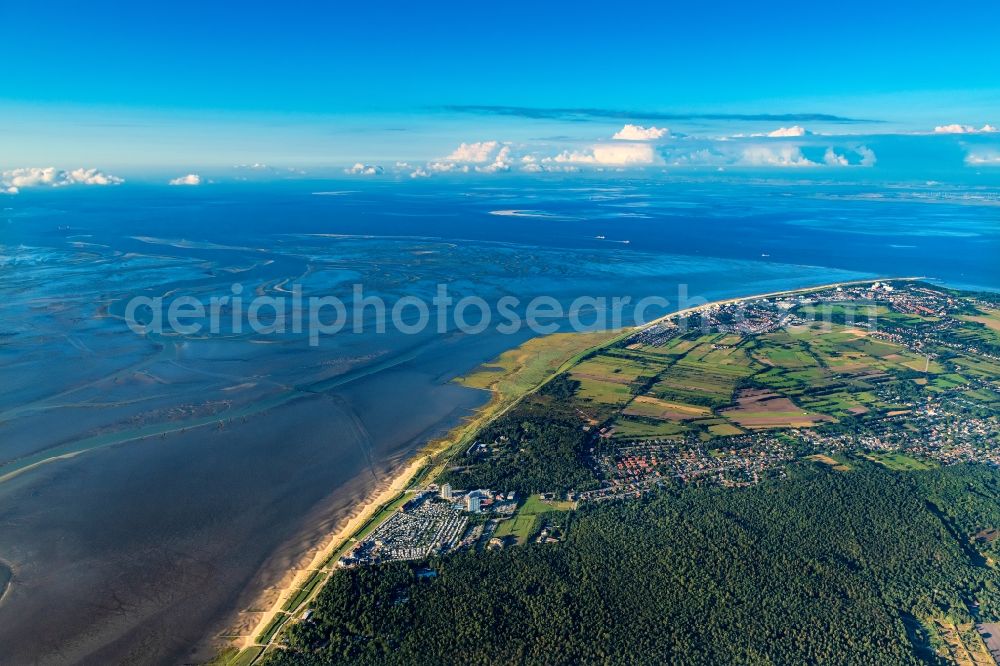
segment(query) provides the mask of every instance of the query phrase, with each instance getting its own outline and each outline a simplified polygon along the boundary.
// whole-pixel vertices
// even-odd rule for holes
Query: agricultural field
[[[578,393],[581,399],[597,404],[621,406],[629,402],[633,394],[632,387],[640,377],[656,372],[658,365],[636,356],[632,357],[626,354],[615,354],[601,353],[585,360],[574,367],[570,374],[571,379],[580,383]]]
[[[614,420],[611,432],[615,438],[622,439],[673,439],[685,433],[690,432],[691,428],[679,423],[668,421],[660,421],[653,419],[642,420],[622,415]]]
[[[848,418],[887,413],[904,406],[878,397],[875,387],[894,378],[894,373],[919,373],[930,390],[948,390],[964,385],[964,377],[946,372],[940,364],[892,342],[876,339],[859,327],[821,322],[806,322],[759,336],[743,337],[731,334],[693,332],[673,338],[660,345],[636,343],[600,350],[574,367],[569,376],[580,384],[573,399],[583,412],[612,418],[611,436],[617,439],[675,438],[695,433],[703,440],[739,435],[751,430],[814,427]]]
[[[721,415],[747,429],[784,428],[796,428],[811,427],[824,422],[834,422],[834,418],[826,415],[807,411],[796,405],[788,398],[766,390],[752,389],[741,392],[737,400],[737,406],[722,411]]]
[[[982,324],[991,330],[1000,334],[1000,309],[987,309],[982,311],[977,315],[970,315],[960,316],[959,318],[965,321],[973,322]]]
[[[816,454],[805,457],[806,459],[823,464],[834,470],[843,472],[850,471],[852,468],[844,456],[833,456],[821,454]]]
[[[671,438],[696,431],[705,439],[738,435],[752,429],[808,427],[893,408],[872,393],[873,381],[881,381],[893,369],[902,371],[919,359],[896,344],[867,339],[865,332],[844,326],[811,324],[752,338],[723,333],[691,334],[675,338],[661,346],[635,344],[601,350],[572,368],[570,378],[579,383],[575,398],[582,411],[600,415],[614,414],[612,435],[616,438]],[[941,379],[951,387],[954,378]]]
[[[959,318],[971,324],[954,332],[954,339],[965,344],[985,344],[994,347],[1000,346],[1000,310],[981,310],[979,314],[962,316]]]
[[[712,415],[711,410],[706,407],[668,401],[646,395],[640,395],[635,397],[623,413],[627,415],[649,417],[659,420],[678,421],[694,420]]]
[[[958,353],[953,360],[954,364],[966,375],[971,375],[986,379],[997,378],[1000,374],[1000,361],[980,356]]]
[[[736,426],[726,422],[720,422],[706,426],[708,433],[713,436],[722,437],[744,434],[745,431]]]
[[[701,337],[691,349],[657,377],[657,382],[647,391],[655,397],[680,403],[697,405],[715,408],[730,404],[736,388],[740,381],[752,375],[761,366],[748,356],[740,341],[733,345],[724,345],[719,336],[709,335]]]

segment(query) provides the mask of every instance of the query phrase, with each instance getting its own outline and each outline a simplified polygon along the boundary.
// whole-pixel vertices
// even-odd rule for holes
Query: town
[[[517,509],[516,493],[495,493],[488,489],[454,491],[449,484],[432,484],[425,489],[418,491],[365,539],[340,558],[339,566],[370,565],[398,560],[422,559],[460,549],[474,547],[478,544],[489,541],[499,521],[514,514]],[[488,518],[485,523],[478,518]]]

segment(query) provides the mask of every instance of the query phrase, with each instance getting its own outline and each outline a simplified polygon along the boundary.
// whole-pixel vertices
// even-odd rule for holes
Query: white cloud
[[[422,167],[418,167],[410,173],[410,178],[424,178],[431,177],[431,173],[430,173]]]
[[[503,146],[495,157],[493,162],[489,165],[484,167],[476,167],[476,171],[491,173],[509,171],[511,167],[510,154],[511,151],[509,146]]]
[[[482,142],[463,143],[444,159],[457,162],[484,163],[490,161],[492,154],[499,144],[497,141],[484,141]]]
[[[767,133],[767,137],[799,137],[804,136],[809,132],[803,127],[795,125],[790,127],[782,127]]]
[[[743,150],[738,164],[745,166],[804,167],[817,166],[817,163],[806,158],[802,153],[800,148],[796,146],[783,146],[779,147],[763,146],[749,146]]]
[[[633,144],[600,144],[593,146],[590,151],[564,151],[553,158],[547,158],[543,161],[553,161],[559,163],[582,164],[590,164],[606,166],[639,166],[652,164],[657,160],[651,145],[642,143]]]
[[[69,184],[98,185],[102,186],[111,185],[118,185],[124,182],[124,179],[104,173],[93,168],[89,169],[79,168],[69,172]]]
[[[973,152],[966,155],[965,163],[970,166],[993,166],[1000,167],[1000,152],[989,150],[985,152]]]
[[[457,172],[466,173],[470,171],[469,165],[462,165],[451,162],[436,161],[428,163],[425,167],[428,171],[439,173]]]
[[[719,141],[726,141],[730,139],[751,138],[794,138],[808,136],[815,133],[801,126],[794,125],[789,127],[783,127],[767,132],[738,133],[730,136],[723,136],[715,137]]]
[[[875,165],[877,161],[877,157],[874,151],[864,145],[856,147],[855,152],[861,157],[859,164],[864,167],[871,167]]]
[[[191,173],[183,176],[172,179],[168,182],[169,185],[176,186],[196,186],[202,184],[202,179],[200,175]]]
[[[965,134],[994,133],[1000,131],[995,127],[985,123],[982,127],[977,129],[973,126],[957,124],[950,124],[948,125],[938,126],[934,128],[934,133],[945,134]]]
[[[838,153],[831,147],[828,147],[824,155],[824,164],[831,166],[847,166],[850,165],[846,156]]]
[[[693,150],[680,147],[663,150],[662,157],[667,165],[682,167],[835,167],[873,166],[877,160],[874,151],[863,145],[848,147],[827,147],[820,157],[819,146],[804,146],[791,143],[762,143],[740,144],[718,142]]]
[[[32,187],[61,187],[73,185],[94,185],[99,186],[118,185],[126,181],[122,178],[105,173],[93,168],[89,169],[80,168],[69,171],[62,170],[51,167],[43,168],[42,167],[21,168],[0,172],[0,191],[11,194],[16,194],[21,188]]]
[[[543,166],[535,155],[527,154],[520,158],[522,165],[520,171],[527,173],[537,173],[555,170],[556,168],[547,165]]]
[[[618,140],[638,141],[659,139],[668,134],[669,130],[666,128],[658,128],[654,126],[646,127],[630,124],[625,124],[623,128],[614,134],[612,138]]]
[[[732,159],[721,153],[707,148],[705,148],[686,153],[675,153],[666,158],[669,165],[676,166],[709,166],[734,163]]]
[[[359,162],[355,164],[349,169],[345,169],[345,173],[353,175],[378,176],[384,174],[384,167],[377,165],[368,165]]]

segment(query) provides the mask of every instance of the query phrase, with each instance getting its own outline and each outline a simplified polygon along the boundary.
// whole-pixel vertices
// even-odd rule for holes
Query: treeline
[[[438,480],[459,488],[490,488],[503,491],[516,491],[522,496],[543,491],[562,493],[571,490],[584,490],[596,486],[596,480],[587,462],[590,434],[582,429],[579,418],[572,420],[515,410],[490,424],[478,436],[493,446],[492,453],[486,456],[461,456],[455,460],[456,467],[445,472]]]
[[[1000,524],[1000,471],[982,466],[962,466],[906,475],[859,463],[847,474],[798,465],[790,479],[736,491],[709,487],[673,489],[645,500],[589,506],[574,515],[566,542],[513,548],[487,553],[463,553],[427,563],[438,573],[437,578],[418,579],[416,565],[404,564],[337,572],[315,603],[312,621],[294,625],[287,637],[289,649],[271,654],[270,666],[326,664],[550,664],[609,663],[688,664],[757,663],[917,664],[932,657],[903,620],[945,613],[964,620],[977,600],[984,620],[998,618],[1000,593],[996,570],[977,560],[974,542],[963,540],[972,529]]]
[[[540,492],[564,493],[570,490],[584,490],[596,487],[597,482],[589,463],[589,450],[593,443],[594,429],[584,430],[580,415],[575,411],[572,399],[581,384],[564,373],[552,379],[535,394],[529,395],[506,414],[487,425],[477,435],[478,440],[487,444],[490,450],[486,455],[478,452],[457,456],[453,461],[455,466],[439,478],[440,483],[448,482],[455,488],[490,488],[503,491],[515,491],[523,495]]]

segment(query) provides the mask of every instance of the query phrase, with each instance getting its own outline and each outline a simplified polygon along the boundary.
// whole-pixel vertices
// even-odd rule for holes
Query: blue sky
[[[0,3],[0,40],[11,60],[0,81],[0,169],[85,166],[139,173],[212,171],[255,163],[315,172],[361,164],[382,167],[384,173],[413,173],[452,156],[460,144],[497,142],[485,161],[465,163],[471,173],[486,173],[505,145],[510,169],[534,163],[585,168],[603,164],[590,159],[627,123],[670,130],[649,143],[653,160],[619,158],[622,151],[642,158],[643,147],[617,148],[608,167],[717,168],[811,165],[858,166],[879,136],[911,135],[912,151],[953,160],[952,167],[988,168],[998,151],[994,133],[964,130],[1000,126],[1000,52],[995,45],[1000,2],[888,3],[845,1],[830,7],[792,2],[643,3],[530,2],[480,3],[192,3]],[[798,126],[809,132],[796,137],[753,137]],[[934,137],[934,128],[958,124],[958,132]]]

